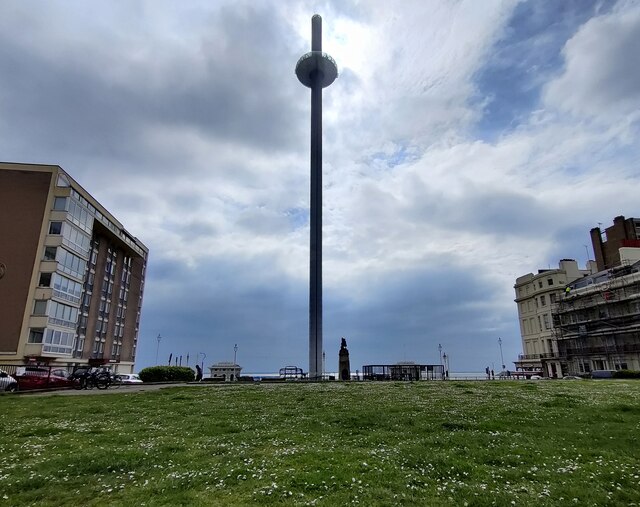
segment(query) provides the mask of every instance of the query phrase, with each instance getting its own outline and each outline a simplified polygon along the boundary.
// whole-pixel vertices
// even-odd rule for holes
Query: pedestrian
[[[203,374],[202,370],[200,366],[201,365],[196,364],[196,375],[195,380],[196,382],[200,382],[202,380]]]
[[[491,378],[494,379],[495,379],[495,376],[494,371],[495,370],[491,369]]]

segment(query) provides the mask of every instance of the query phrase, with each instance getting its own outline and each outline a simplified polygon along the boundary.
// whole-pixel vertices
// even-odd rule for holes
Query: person
[[[197,381],[198,382],[202,380],[203,374],[202,370],[200,366],[201,365],[196,364],[196,374],[195,381]]]
[[[490,370],[488,366],[485,368],[486,376],[487,374],[487,379],[488,379],[492,378],[490,376]]]
[[[494,379],[495,379],[495,376],[494,371],[495,370],[491,369],[491,378]]]

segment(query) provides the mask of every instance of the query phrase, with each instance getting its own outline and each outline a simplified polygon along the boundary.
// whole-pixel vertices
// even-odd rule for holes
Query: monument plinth
[[[342,338],[341,343],[341,347],[339,353],[339,379],[345,381],[350,380],[350,366],[349,351],[348,351],[345,338]]]

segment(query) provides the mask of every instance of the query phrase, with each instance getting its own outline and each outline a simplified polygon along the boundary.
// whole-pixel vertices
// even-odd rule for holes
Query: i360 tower
[[[322,337],[322,88],[329,86],[337,78],[337,64],[328,54],[322,52],[322,18],[317,14],[312,17],[312,50],[304,55],[298,60],[295,71],[300,82],[311,89],[311,142],[310,165],[311,178],[310,187],[310,266],[309,375],[309,379],[319,379],[322,374],[322,352],[323,348]]]

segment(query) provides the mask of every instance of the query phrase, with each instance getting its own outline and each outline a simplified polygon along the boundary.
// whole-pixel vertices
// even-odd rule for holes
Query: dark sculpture
[[[339,353],[339,376],[340,380],[346,381],[350,380],[350,367],[349,352],[347,348],[346,339],[343,337],[341,340],[341,347]]]

